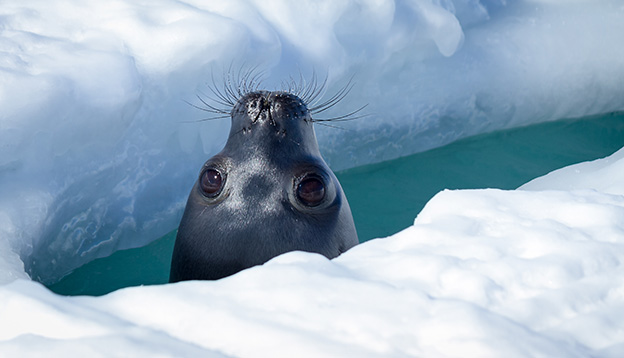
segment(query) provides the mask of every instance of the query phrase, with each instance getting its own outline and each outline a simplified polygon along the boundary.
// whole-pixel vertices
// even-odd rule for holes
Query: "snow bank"
[[[532,191],[557,189],[564,190],[576,190],[589,189],[611,194],[618,195],[624,194],[624,182],[621,177],[620,173],[624,172],[624,147],[611,156],[593,161],[576,164],[552,172],[544,176],[535,179],[523,185],[518,189],[525,190],[534,190]]]
[[[229,127],[227,120],[188,123],[205,115],[185,103],[206,89],[212,72],[218,80],[230,64],[258,64],[266,72],[265,86],[273,88],[288,76],[316,71],[329,74],[328,93],[334,93],[355,73],[357,84],[348,98],[328,116],[344,114],[368,102],[369,117],[339,125],[349,129],[318,128],[321,149],[335,169],[387,159],[438,146],[471,134],[536,122],[624,109],[624,42],[624,9],[619,1],[519,1],[475,0],[435,1],[235,1],[221,2],[160,0],[143,3],[124,1],[37,1],[4,3],[0,10],[0,284],[29,276],[42,282],[52,283],[78,266],[119,249],[141,246],[176,227],[189,189],[202,162],[221,148]]]
[[[196,281],[157,286],[126,288],[101,297],[60,297],[35,282],[21,279],[0,287],[0,356],[37,356],[62,357],[83,354],[96,357],[127,356],[348,357],[621,357],[624,352],[624,226],[624,187],[609,184],[624,182],[623,149],[605,160],[569,167],[533,182],[548,183],[549,191],[458,190],[441,192],[427,204],[412,226],[388,238],[365,242],[332,261],[316,254],[295,252],[279,256],[268,263],[218,281]],[[579,190],[556,190],[573,182]],[[608,188],[608,194],[594,188]],[[581,170],[584,177],[573,177]]]

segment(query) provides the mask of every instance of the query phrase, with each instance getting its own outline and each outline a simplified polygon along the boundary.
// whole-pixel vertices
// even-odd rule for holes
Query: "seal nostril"
[[[270,110],[270,106],[271,104],[269,100],[265,97],[261,97],[259,101],[258,100],[259,111],[261,112]]]

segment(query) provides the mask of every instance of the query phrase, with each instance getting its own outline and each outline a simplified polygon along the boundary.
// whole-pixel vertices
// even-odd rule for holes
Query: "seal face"
[[[313,121],[306,105],[298,96],[286,92],[255,91],[241,97],[231,111],[232,125],[228,140],[223,150],[205,163],[189,196],[176,239],[171,265],[170,282],[198,279],[219,279],[253,266],[262,264],[283,253],[298,250],[318,253],[332,259],[359,243],[349,206],[338,180],[321,157],[313,128]]]

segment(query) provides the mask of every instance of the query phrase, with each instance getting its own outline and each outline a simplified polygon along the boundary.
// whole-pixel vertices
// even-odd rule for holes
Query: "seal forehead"
[[[232,168],[230,175],[234,181],[228,200],[223,202],[223,206],[233,214],[244,214],[249,215],[255,213],[262,215],[269,215],[276,212],[284,198],[282,176],[283,169],[271,165],[269,160],[263,157],[263,153],[256,151],[256,156],[244,158],[244,160],[236,163],[236,167]]]

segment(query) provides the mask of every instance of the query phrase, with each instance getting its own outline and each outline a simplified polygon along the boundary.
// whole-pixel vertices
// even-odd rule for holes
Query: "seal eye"
[[[217,169],[211,168],[204,171],[200,178],[200,187],[204,194],[209,197],[213,197],[217,196],[220,192],[223,186],[223,179],[221,173]]]
[[[312,207],[319,205],[323,200],[325,196],[325,184],[318,177],[313,176],[303,179],[298,185],[296,193],[297,197],[303,204],[307,206]]]

